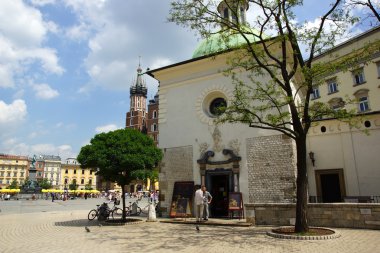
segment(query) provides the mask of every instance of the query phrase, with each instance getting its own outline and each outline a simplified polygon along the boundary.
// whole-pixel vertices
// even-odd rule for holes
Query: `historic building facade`
[[[60,156],[48,155],[41,155],[39,158],[40,161],[43,162],[44,166],[44,174],[43,178],[45,178],[49,180],[53,188],[60,189],[61,177],[61,158]]]
[[[142,70],[140,64],[137,70],[137,74],[136,81],[131,85],[130,90],[130,111],[126,115],[126,128],[133,128],[138,130],[146,134],[151,137],[154,141],[157,146],[159,133],[158,125],[159,97],[157,93],[154,98],[150,100],[147,107],[146,100],[148,91],[143,76]],[[129,192],[143,191],[150,188],[150,184],[149,180],[145,182],[141,180],[136,180],[126,187],[126,191]],[[103,187],[109,188],[110,186],[113,190],[116,186],[112,187],[110,183],[103,182]],[[156,189],[158,188],[158,185],[155,185]],[[116,189],[120,187],[116,187]]]
[[[86,168],[85,169],[81,168],[79,162],[74,158],[67,158],[65,162],[62,163],[61,168],[61,189],[69,189],[69,185],[74,183],[78,186],[77,190],[83,190],[87,187],[91,187],[93,189],[97,189],[97,178],[94,171],[90,169]]]
[[[357,125],[351,127],[346,123],[332,119],[320,120],[310,129],[308,137],[308,146],[310,157],[308,170],[309,184],[309,193],[311,201],[326,202],[355,201],[372,198],[380,203],[380,171],[378,167],[380,160],[378,153],[380,148],[380,55],[378,51],[368,56],[363,52],[363,57],[359,57],[356,64],[350,66],[348,70],[334,72],[324,77],[321,83],[314,87],[314,91],[312,95],[312,102],[319,101],[327,103],[336,110],[352,110],[357,112]],[[366,46],[377,42],[376,48],[380,48],[380,26],[357,36],[315,58],[315,63],[340,60],[356,52],[361,54],[361,50],[366,50]],[[353,99],[352,103],[345,103],[346,98]]]
[[[218,39],[216,34],[209,39],[201,42],[194,52],[192,59],[149,71],[148,74],[159,81],[159,110],[158,121],[160,133],[159,147],[163,149],[164,156],[159,173],[161,206],[164,215],[168,215],[173,205],[172,201],[175,182],[182,181],[206,185],[214,198],[210,214],[215,217],[226,217],[230,192],[241,192],[244,203],[291,203],[295,202],[296,156],[294,142],[278,132],[252,128],[242,124],[228,124],[216,125],[214,121],[218,112],[217,107],[221,104],[229,104],[233,95],[234,85],[229,77],[224,76],[222,72],[227,68],[227,59],[235,52],[222,49],[217,43]],[[328,202],[343,201],[351,196],[380,195],[380,171],[376,169],[380,161],[376,153],[379,149],[380,140],[378,107],[380,66],[379,55],[375,54],[371,59],[359,63],[348,72],[339,72],[326,78],[325,85],[316,86],[314,99],[329,103],[335,110],[342,106],[340,97],[347,95],[357,99],[356,107],[359,114],[369,118],[361,123],[370,133],[369,137],[360,130],[356,130],[334,120],[325,119],[315,123],[311,129],[308,139],[308,151],[310,158],[308,166],[309,182],[309,194],[311,200]],[[353,39],[335,48],[332,55],[346,54],[370,41],[379,41],[379,27],[366,34]],[[222,17],[231,18],[221,2],[218,9]],[[331,60],[329,54],[318,56],[315,61]],[[249,81],[243,72],[238,72],[239,79]],[[246,5],[238,18],[244,22]],[[338,78],[343,90],[336,89]],[[270,77],[260,76],[263,82]],[[339,195],[333,199],[325,196]]]
[[[141,131],[146,132],[146,123],[147,111],[146,113],[147,106],[146,102],[147,94],[147,90],[145,82],[142,76],[142,70],[139,64],[137,71],[137,76],[136,80],[130,88],[130,111],[126,115],[126,128],[133,128]]]
[[[28,172],[29,162],[28,157],[24,156],[20,156],[7,154],[0,154],[0,188],[4,189],[10,185],[15,179],[19,186],[23,185],[25,181],[28,176]]]
[[[244,203],[255,202],[273,202],[292,203],[295,199],[295,155],[293,143],[288,137],[273,131],[251,128],[243,124],[226,124],[216,125],[215,120],[218,115],[218,106],[229,104],[233,97],[234,86],[229,78],[222,73],[227,67],[227,59],[234,53],[230,51],[219,52],[223,50],[218,43],[217,34],[208,40],[202,41],[195,50],[192,59],[147,72],[160,82],[159,95],[160,99],[158,121],[160,133],[159,147],[163,149],[164,155],[160,170],[160,196],[163,215],[168,215],[173,204],[172,200],[175,182],[182,181],[188,181],[206,185],[213,197],[213,205],[211,205],[211,216],[216,217],[228,217],[229,193],[234,192],[241,192]],[[223,17],[232,19],[231,13],[225,10],[223,1],[218,9]],[[247,6],[241,6],[241,12],[238,17],[244,23]],[[250,81],[244,72],[238,73],[240,79]],[[264,81],[270,77],[262,76]],[[210,56],[209,53],[218,53]]]

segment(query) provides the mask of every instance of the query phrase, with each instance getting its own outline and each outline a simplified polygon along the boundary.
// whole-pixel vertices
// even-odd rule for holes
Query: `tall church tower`
[[[132,128],[137,129],[143,132],[146,132],[146,117],[147,115],[146,110],[147,104],[146,106],[147,90],[145,81],[142,77],[142,70],[140,64],[137,70],[137,77],[135,82],[131,85],[130,90],[130,110],[126,116],[126,128]]]

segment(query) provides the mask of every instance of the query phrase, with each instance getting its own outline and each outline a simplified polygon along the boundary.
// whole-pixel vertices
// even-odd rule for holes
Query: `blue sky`
[[[0,0],[0,153],[20,155],[46,154],[59,155],[63,158],[76,157],[81,147],[86,144],[96,133],[125,127],[125,113],[129,110],[129,88],[135,78],[140,56],[142,68],[152,69],[185,60],[190,58],[199,41],[195,33],[166,21],[170,6],[170,0]],[[315,1],[310,0],[305,2],[299,17],[314,19],[309,15],[317,15],[322,9],[322,4],[315,5]],[[157,81],[147,76],[148,98],[152,98],[157,90]],[[322,0],[327,3],[332,1]]]

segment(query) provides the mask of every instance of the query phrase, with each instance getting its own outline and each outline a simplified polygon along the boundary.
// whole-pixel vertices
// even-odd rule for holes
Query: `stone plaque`
[[[362,215],[371,215],[371,209],[362,209],[361,207],[360,212]]]

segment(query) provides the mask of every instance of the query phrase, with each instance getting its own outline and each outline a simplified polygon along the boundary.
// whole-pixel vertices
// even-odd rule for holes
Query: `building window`
[[[224,113],[225,109],[226,109],[227,103],[225,99],[220,97],[211,101],[209,108],[209,112],[214,116],[218,116]]]
[[[93,171],[91,169],[90,171],[90,175],[92,175]]]
[[[328,101],[328,104],[331,106],[329,107],[335,111],[337,111],[343,108],[345,104],[342,98],[338,97],[339,98],[333,98]]]
[[[152,132],[154,132],[158,130],[157,124],[153,123],[155,124],[152,124],[151,129]]]
[[[157,111],[153,111],[153,118],[156,119],[157,117]]]
[[[17,177],[17,172],[14,172],[13,175],[15,177]]]
[[[68,183],[68,179],[66,177],[64,180],[64,184],[67,184]]]
[[[76,174],[76,170],[74,170],[74,174]]]
[[[226,9],[225,7],[223,14],[224,18],[227,19],[228,19],[228,15],[229,17],[228,12],[229,12],[227,7]]]
[[[20,175],[20,177],[24,177],[24,172],[21,172]]]
[[[85,174],[85,170],[82,170],[82,175]]]
[[[361,112],[365,112],[369,110],[369,108],[368,97],[366,96],[359,98],[359,111]]]
[[[81,184],[84,184],[84,179],[81,179]]]
[[[65,172],[65,174],[68,174],[68,169],[66,169]]]
[[[353,76],[354,86],[359,85],[365,83],[365,80],[363,68],[359,69],[358,69],[353,72]]]
[[[320,98],[319,87],[314,87],[312,88],[311,99],[313,100],[319,98]]]
[[[337,83],[335,79],[333,79],[328,81],[327,82],[328,90],[328,94],[330,94],[338,92],[338,90]]]
[[[92,185],[92,179],[89,179],[89,184]]]

